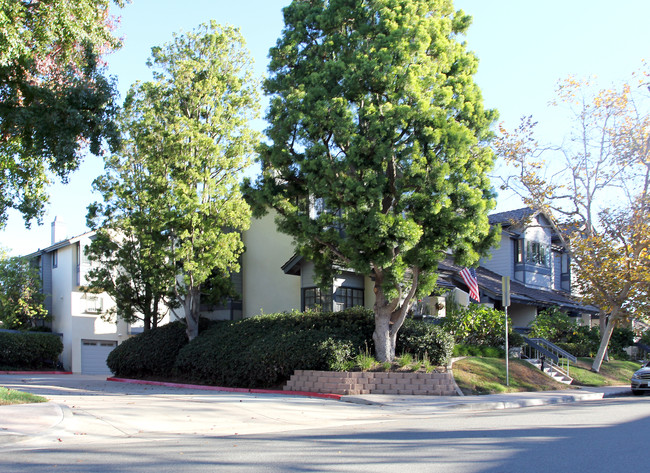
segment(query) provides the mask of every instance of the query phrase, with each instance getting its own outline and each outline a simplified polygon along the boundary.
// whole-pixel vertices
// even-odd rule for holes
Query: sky
[[[539,122],[538,133],[543,142],[565,135],[570,124],[562,110],[549,106],[558,80],[571,75],[587,78],[595,76],[599,85],[606,86],[623,81],[639,68],[644,58],[650,59],[650,30],[647,26],[650,15],[650,2],[646,0],[555,0],[535,1],[509,0],[455,0],[454,5],[474,18],[465,39],[467,47],[479,57],[479,69],[475,79],[482,90],[485,106],[499,110],[499,121],[509,128],[516,127],[521,117],[531,115]],[[283,28],[282,8],[291,0],[133,0],[131,4],[113,12],[122,18],[117,33],[124,41],[123,48],[107,57],[108,73],[116,77],[121,99],[133,82],[150,80],[151,73],[146,64],[151,48],[171,41],[173,33],[187,32],[212,19],[239,27],[255,60],[255,69],[258,76],[266,74],[268,50],[274,45]],[[102,158],[89,155],[79,170],[72,174],[67,184],[57,183],[50,188],[50,201],[41,227],[33,223],[30,230],[26,229],[21,216],[15,212],[10,213],[8,225],[0,234],[0,244],[12,255],[28,254],[50,245],[50,225],[55,217],[66,223],[69,238],[86,232],[85,218],[87,205],[102,198],[91,191],[91,182],[104,171]],[[497,210],[508,210],[522,206],[517,199],[500,191]],[[266,124],[260,119],[254,126],[262,131]],[[498,162],[495,172],[505,172]]]

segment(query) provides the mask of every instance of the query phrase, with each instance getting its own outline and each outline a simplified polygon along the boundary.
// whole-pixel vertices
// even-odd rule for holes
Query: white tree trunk
[[[601,340],[600,345],[592,366],[591,371],[595,372],[599,372],[601,366],[607,350],[611,337],[616,319],[615,315],[611,314],[609,320],[605,326],[605,330],[601,332]]]
[[[396,334],[391,329],[391,317],[392,313],[387,306],[379,307],[375,306],[375,329],[373,333],[373,339],[375,346],[376,357],[379,362],[392,362],[395,357],[395,350]]]

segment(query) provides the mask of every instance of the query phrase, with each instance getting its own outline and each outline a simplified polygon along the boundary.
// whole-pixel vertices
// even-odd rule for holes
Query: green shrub
[[[273,387],[286,381],[296,369],[331,370],[348,369],[354,357],[370,342],[374,325],[372,312],[360,307],[336,313],[325,313],[317,312],[269,314],[220,325],[203,333],[180,351],[176,361],[176,373],[193,381],[220,385],[253,388]]]
[[[520,334],[516,332],[510,332],[508,338],[509,344],[509,348],[520,347],[521,347],[525,345],[525,341],[523,335]]]
[[[597,346],[594,347],[589,344],[583,343],[557,342],[556,345],[571,354],[577,357],[594,357],[597,351]]]
[[[463,343],[468,345],[481,346],[491,346],[498,347],[504,345],[505,323],[505,316],[504,312],[486,306],[475,304],[471,304],[467,307],[454,306],[453,310],[449,310],[443,322],[443,326],[446,331],[452,334],[456,343]],[[512,323],[509,323],[509,327],[512,327]]]
[[[19,368],[24,369],[55,368],[58,364],[58,359],[63,350],[63,345],[60,336],[51,333],[29,332],[0,332],[0,366],[9,369]]]
[[[172,374],[176,358],[181,348],[188,343],[185,320],[169,323],[142,333],[128,339],[116,347],[107,357],[107,365],[116,376],[129,377],[168,376]],[[204,319],[200,319],[200,329],[206,329],[210,323]]]
[[[408,353],[419,359],[428,359],[433,365],[446,365],[452,355],[454,343],[453,337],[439,326],[424,322],[411,319],[407,319],[398,333],[397,346],[396,352],[401,353]]]

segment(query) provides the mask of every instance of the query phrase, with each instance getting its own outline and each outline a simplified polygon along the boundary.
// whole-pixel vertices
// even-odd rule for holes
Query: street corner
[[[15,442],[45,433],[60,424],[65,419],[65,407],[53,402],[47,402],[43,403],[35,403],[0,406],[0,445]]]

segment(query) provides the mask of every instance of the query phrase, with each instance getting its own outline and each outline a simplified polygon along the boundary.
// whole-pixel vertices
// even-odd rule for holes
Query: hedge
[[[234,322],[222,321],[207,329],[203,328],[191,343],[187,343],[184,322],[174,322],[134,337],[122,343],[108,356],[107,365],[118,376],[175,378],[187,381],[225,386],[255,388],[274,387],[286,382],[296,369],[323,370],[344,370],[357,354],[374,350],[372,339],[374,328],[374,317],[372,311],[362,308],[353,308],[340,312],[300,312],[262,315]],[[453,350],[453,338],[438,327],[425,323],[408,320],[399,332],[397,353],[407,352],[422,359],[426,356],[433,364],[446,364]]]
[[[176,374],[192,381],[228,386],[255,388],[276,386],[286,381],[296,369],[331,370],[342,369],[348,361],[370,342],[374,325],[373,313],[360,307],[336,313],[326,312],[287,313],[263,315],[215,327],[202,334],[181,350],[176,363]]]
[[[173,372],[174,363],[179,352],[188,342],[186,331],[186,324],[184,320],[178,320],[139,334],[124,341],[108,354],[106,363],[109,368],[116,376],[129,377],[167,377]],[[205,330],[215,323],[206,319],[200,319],[200,329]]]
[[[432,364],[437,365],[447,365],[452,354],[454,345],[454,339],[452,335],[444,331],[442,327],[435,325],[411,319],[407,319],[398,333],[397,348],[397,353],[409,353],[420,359],[427,357]]]
[[[0,366],[6,369],[12,369],[16,368],[25,369],[53,368],[57,367],[59,357],[63,350],[63,344],[60,336],[52,333],[30,332],[0,332]]]

